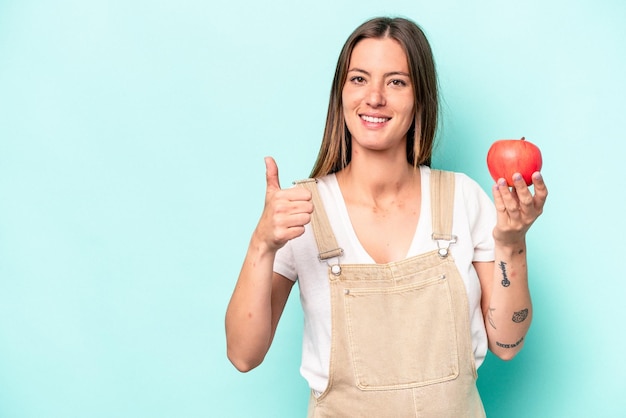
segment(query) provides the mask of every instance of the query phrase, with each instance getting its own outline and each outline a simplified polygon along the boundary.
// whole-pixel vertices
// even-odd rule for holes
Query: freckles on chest
[[[419,218],[419,208],[409,208],[402,205],[392,210],[373,206],[363,207],[359,210],[352,211],[351,220],[354,230],[360,243],[367,253],[378,263],[384,263],[401,260],[406,257],[415,234]]]

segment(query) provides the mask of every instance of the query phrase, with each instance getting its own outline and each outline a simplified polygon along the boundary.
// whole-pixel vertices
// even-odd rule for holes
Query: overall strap
[[[449,244],[456,242],[457,237],[452,234],[452,229],[455,185],[454,182],[454,173],[449,171],[431,170],[430,180],[431,194],[432,237],[437,242],[439,249],[439,254],[443,257],[447,256]]]
[[[336,239],[331,228],[330,223],[319,194],[316,179],[306,179],[294,182],[295,186],[303,187],[307,189],[311,192],[314,209],[311,220],[311,224],[319,254],[319,259],[322,260],[341,256],[344,250],[338,246]]]

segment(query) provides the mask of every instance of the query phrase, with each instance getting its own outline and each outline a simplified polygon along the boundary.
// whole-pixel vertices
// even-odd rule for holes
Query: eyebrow
[[[405,76],[410,78],[410,75],[407,73],[399,71],[393,71],[384,74],[384,77],[387,77],[397,75]],[[360,72],[365,74],[366,75],[371,76],[371,75],[368,71],[358,68],[353,68],[348,70],[348,73],[353,72]]]

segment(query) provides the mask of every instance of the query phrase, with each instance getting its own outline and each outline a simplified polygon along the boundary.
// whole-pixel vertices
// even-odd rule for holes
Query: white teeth
[[[366,121],[368,122],[375,123],[381,123],[385,122],[389,120],[389,118],[383,118],[373,117],[365,115],[362,115],[361,118]]]

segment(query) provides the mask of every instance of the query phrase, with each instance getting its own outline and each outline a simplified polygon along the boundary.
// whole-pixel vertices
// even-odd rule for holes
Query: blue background
[[[226,360],[223,317],[252,231],[261,212],[265,185],[263,156],[275,156],[283,184],[307,176],[317,155],[336,58],[345,39],[360,22],[377,15],[402,15],[421,23],[433,46],[440,76],[443,120],[434,166],[465,172],[489,191],[491,184],[484,158],[495,139],[524,137],[541,146],[550,194],[546,211],[529,233],[529,258],[535,318],[523,352],[508,364],[490,356],[479,371],[479,386],[489,417],[621,417],[626,416],[623,301],[626,290],[623,270],[625,197],[623,193],[624,113],[626,106],[626,5],[620,0],[459,1],[292,1],[96,0],[21,1],[0,0],[0,417],[305,417],[308,391],[299,371],[302,316],[296,292],[292,294],[273,346],[263,365],[248,374],[239,374]]]

